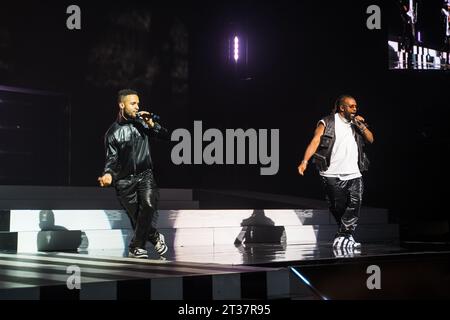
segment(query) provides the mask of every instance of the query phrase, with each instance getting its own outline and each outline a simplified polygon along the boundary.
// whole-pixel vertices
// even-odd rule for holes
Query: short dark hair
[[[118,90],[117,99],[118,103],[121,103],[123,98],[129,95],[138,95],[138,92],[134,90],[130,89],[123,89],[119,91]]]
[[[344,104],[344,100],[348,98],[355,99],[353,96],[346,94],[341,94],[336,100],[333,109],[333,113],[337,113],[339,111],[339,107]]]

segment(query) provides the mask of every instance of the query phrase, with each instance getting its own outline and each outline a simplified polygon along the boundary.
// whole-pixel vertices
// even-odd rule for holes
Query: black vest
[[[313,156],[312,161],[316,166],[319,171],[326,171],[330,164],[331,155],[334,144],[336,139],[335,136],[335,114],[332,114],[322,119],[326,124],[324,133],[322,135],[320,143],[316,152]],[[358,129],[353,125],[353,130],[357,133],[354,135],[357,143],[358,151],[358,164],[360,172],[367,171],[370,163],[368,158],[363,149],[365,145],[364,138]]]

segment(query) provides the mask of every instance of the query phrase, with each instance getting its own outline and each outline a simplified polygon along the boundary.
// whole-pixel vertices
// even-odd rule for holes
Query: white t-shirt
[[[330,165],[327,171],[321,171],[319,175],[327,177],[336,177],[342,180],[349,180],[361,177],[362,175],[359,169],[358,162],[358,147],[356,142],[354,129],[352,128],[351,123],[344,119],[337,113],[335,115],[335,142],[332,151],[330,161]],[[323,123],[325,127],[326,125],[324,121],[320,119],[319,123]]]

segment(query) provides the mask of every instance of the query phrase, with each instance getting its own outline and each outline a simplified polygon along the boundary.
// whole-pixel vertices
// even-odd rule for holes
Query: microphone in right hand
[[[154,113],[138,113],[137,115],[140,119],[144,120],[148,120],[151,119],[155,122],[156,122],[160,120],[160,117]]]
[[[351,117],[351,121],[356,127],[362,131],[363,131],[369,126],[364,122],[366,121],[359,120],[357,119],[355,114],[352,114]]]

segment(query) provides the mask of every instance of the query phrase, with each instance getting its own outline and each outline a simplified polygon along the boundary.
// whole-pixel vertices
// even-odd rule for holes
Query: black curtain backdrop
[[[366,118],[375,135],[375,143],[367,149],[371,162],[371,169],[366,175],[365,203],[418,217],[425,211],[434,216],[445,215],[443,208],[445,201],[444,189],[436,185],[449,178],[445,165],[449,142],[445,121],[448,115],[449,72],[437,71],[388,71],[388,34],[399,32],[400,22],[395,1],[231,1],[215,3],[202,1],[184,3],[136,2],[31,2],[2,2],[0,12],[0,84],[60,92],[70,97],[72,138],[71,181],[75,186],[94,186],[104,163],[103,135],[114,119],[117,111],[115,94],[121,87],[132,87],[141,91],[141,103],[160,115],[163,123],[171,129],[182,127],[192,130],[194,120],[202,120],[204,128],[244,128],[275,128],[280,130],[280,170],[275,176],[260,176],[258,166],[174,166],[169,155],[174,143],[154,143],[152,147],[158,182],[163,187],[241,189],[323,198],[317,172],[310,166],[305,177],[297,175],[297,166],[312,135],[317,121],[329,112],[336,97],[342,93],[354,94],[360,107],[359,113]],[[243,33],[248,42],[248,64],[236,70],[227,60],[229,35],[235,32]],[[82,11],[82,29],[78,31],[67,30],[65,9],[71,4],[78,4]],[[382,8],[382,30],[367,30],[366,25],[366,7],[376,3]],[[439,41],[439,24],[433,22],[423,30],[425,39],[431,42]],[[427,7],[424,14],[433,17],[435,7]],[[432,6],[440,6],[439,1],[426,1]]]

